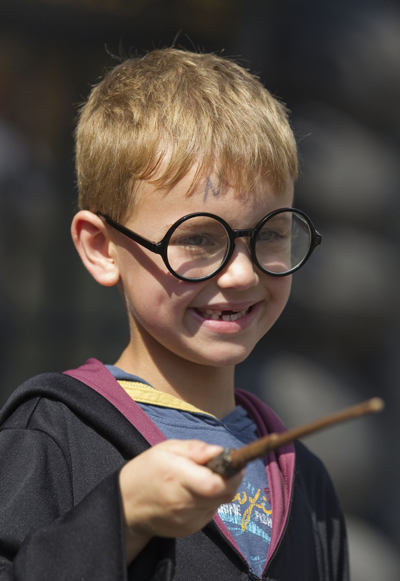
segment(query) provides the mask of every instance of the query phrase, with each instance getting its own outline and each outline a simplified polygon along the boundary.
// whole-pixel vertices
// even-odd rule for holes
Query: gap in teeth
[[[203,317],[213,320],[234,321],[239,319],[249,313],[251,307],[242,311],[234,312],[236,311],[223,311],[208,309],[201,310],[201,309],[198,310]]]

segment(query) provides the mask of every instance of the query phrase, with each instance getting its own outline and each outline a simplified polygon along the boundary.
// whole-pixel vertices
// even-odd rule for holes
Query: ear
[[[95,214],[89,211],[84,210],[78,212],[73,219],[71,227],[71,233],[74,244],[84,265],[89,272],[98,283],[104,286],[114,286],[119,280],[119,270],[114,259],[115,246],[108,233],[107,227],[103,220]]]

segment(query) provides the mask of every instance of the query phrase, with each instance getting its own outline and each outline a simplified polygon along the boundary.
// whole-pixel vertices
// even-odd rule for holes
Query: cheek
[[[267,288],[268,288],[271,302],[276,306],[277,310],[279,310],[278,317],[286,305],[288,301],[290,295],[292,280],[292,275],[282,277],[269,277],[268,285]]]
[[[290,296],[291,289],[292,283],[292,275],[288,275],[288,276],[282,278],[281,280],[283,288],[282,287],[282,292],[284,296],[284,304],[286,305],[287,302]]]
[[[187,309],[199,289],[193,285],[181,281],[168,272],[159,270],[155,273],[149,269],[141,269],[131,272],[124,286],[125,297],[130,315],[143,326],[150,328],[174,329],[183,318]]]

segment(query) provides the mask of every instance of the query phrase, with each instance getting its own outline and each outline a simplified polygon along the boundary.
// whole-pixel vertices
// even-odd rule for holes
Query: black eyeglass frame
[[[182,217],[173,224],[168,230],[160,242],[155,243],[141,236],[115,221],[107,215],[97,212],[97,215],[103,218],[112,227],[148,250],[161,256],[169,272],[177,278],[186,282],[201,282],[209,279],[215,276],[225,268],[232,256],[235,248],[235,238],[250,237],[250,251],[253,262],[261,272],[271,276],[278,277],[287,276],[302,267],[309,258],[316,246],[321,243],[322,237],[315,228],[310,218],[302,210],[291,208],[280,208],[268,214],[252,229],[232,229],[228,223],[220,217],[211,213],[203,212],[192,213]],[[191,218],[200,216],[209,217],[218,221],[224,228],[228,236],[228,244],[226,254],[220,265],[215,271],[210,274],[200,278],[190,278],[184,277],[175,272],[169,264],[167,252],[169,241],[175,230],[184,222]],[[300,215],[307,223],[310,229],[311,235],[311,240],[309,249],[305,257],[299,264],[288,271],[283,273],[277,273],[271,272],[261,267],[256,255],[255,248],[258,233],[267,221],[278,214],[289,212]]]

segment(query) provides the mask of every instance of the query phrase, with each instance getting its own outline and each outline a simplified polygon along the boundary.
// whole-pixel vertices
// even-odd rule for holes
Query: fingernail
[[[223,448],[221,446],[217,445],[208,445],[208,451],[213,452],[219,453]]]

